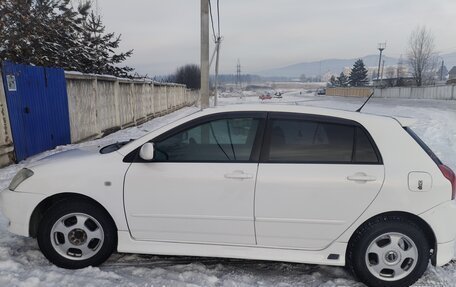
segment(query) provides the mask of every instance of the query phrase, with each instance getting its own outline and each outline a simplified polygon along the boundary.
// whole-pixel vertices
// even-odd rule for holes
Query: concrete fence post
[[[92,100],[93,106],[95,113],[95,130],[97,134],[101,134],[102,131],[101,130],[98,118],[98,114],[99,112],[98,107],[99,105],[98,100],[99,102],[98,95],[98,80],[96,76],[95,75],[92,81]]]
[[[140,109],[142,116],[147,118],[148,112],[150,109],[149,102],[147,98],[146,91],[146,86],[145,82],[143,82],[142,87],[141,97]]]
[[[132,80],[130,80],[129,89],[129,100],[131,104],[131,110],[133,117],[133,122],[136,124],[137,117],[136,112],[136,99],[134,91],[134,84]]]
[[[151,113],[154,117],[155,115],[155,97],[154,99],[155,92],[155,88],[153,83],[148,84],[150,85],[150,92],[149,90],[150,96],[149,94],[150,98],[151,108],[150,115]]]
[[[154,94],[157,100],[157,108],[155,112],[158,113],[159,116],[161,112],[161,104],[162,106],[161,99],[161,87],[157,86],[156,88],[154,83],[154,86],[155,94]]]
[[[120,90],[119,81],[117,78],[116,81],[114,83],[114,104],[115,110],[113,111],[115,114],[115,121],[117,126],[119,127],[123,126],[122,125],[120,114],[121,113],[120,108],[120,98],[119,100],[120,94]]]
[[[165,86],[164,89],[165,89],[166,105],[166,113],[168,113],[170,109],[169,106],[169,97],[168,86]]]
[[[178,96],[177,91],[178,93],[178,87],[176,86],[174,87],[173,88],[173,102],[174,102],[173,104],[175,109],[177,108],[178,104],[177,98]]]
[[[0,73],[0,119],[1,123],[0,134],[0,166],[5,166],[13,162],[13,155],[14,149],[12,135],[7,106],[6,96],[4,90],[1,70]]]

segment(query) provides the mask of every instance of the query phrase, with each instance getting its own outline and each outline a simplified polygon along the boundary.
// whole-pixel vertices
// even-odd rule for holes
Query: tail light
[[[440,163],[439,168],[444,176],[446,178],[449,180],[452,186],[452,200],[454,200],[456,196],[456,177],[454,172],[448,166],[441,164]]]

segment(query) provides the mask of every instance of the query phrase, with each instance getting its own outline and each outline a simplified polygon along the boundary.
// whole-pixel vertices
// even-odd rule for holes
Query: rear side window
[[[371,140],[362,128],[352,125],[296,119],[271,119],[269,127],[270,131],[269,142],[266,161],[270,162],[287,163],[333,163],[348,164],[352,163],[377,164],[380,162],[376,150],[372,144]]]

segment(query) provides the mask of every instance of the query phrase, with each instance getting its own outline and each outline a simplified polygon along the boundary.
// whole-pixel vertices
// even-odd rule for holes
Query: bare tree
[[[409,46],[407,52],[408,61],[411,68],[411,72],[416,82],[417,86],[421,86],[426,83],[434,77],[430,75],[435,74],[434,71],[436,67],[436,54],[435,50],[434,37],[431,31],[424,27],[417,27],[412,33],[409,40]]]
[[[175,73],[170,79],[174,82],[182,84],[185,84],[189,89],[196,90],[200,89],[200,77],[201,75],[199,66],[194,64],[188,64],[178,68]]]

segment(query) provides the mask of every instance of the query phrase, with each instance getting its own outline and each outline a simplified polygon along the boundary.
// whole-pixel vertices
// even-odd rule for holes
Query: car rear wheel
[[[347,265],[357,278],[367,285],[370,286],[394,287],[399,286],[409,286],[416,282],[422,275],[425,271],[428,265],[430,257],[430,247],[424,232],[416,223],[410,220],[399,217],[391,216],[377,218],[361,227],[355,234],[350,242],[347,254]]]
[[[40,223],[37,238],[40,249],[48,260],[60,267],[71,269],[77,269],[89,266],[96,266],[101,264],[108,259],[116,247],[117,243],[116,229],[113,221],[109,215],[100,207],[95,204],[82,200],[64,200],[56,203],[45,213]]]

